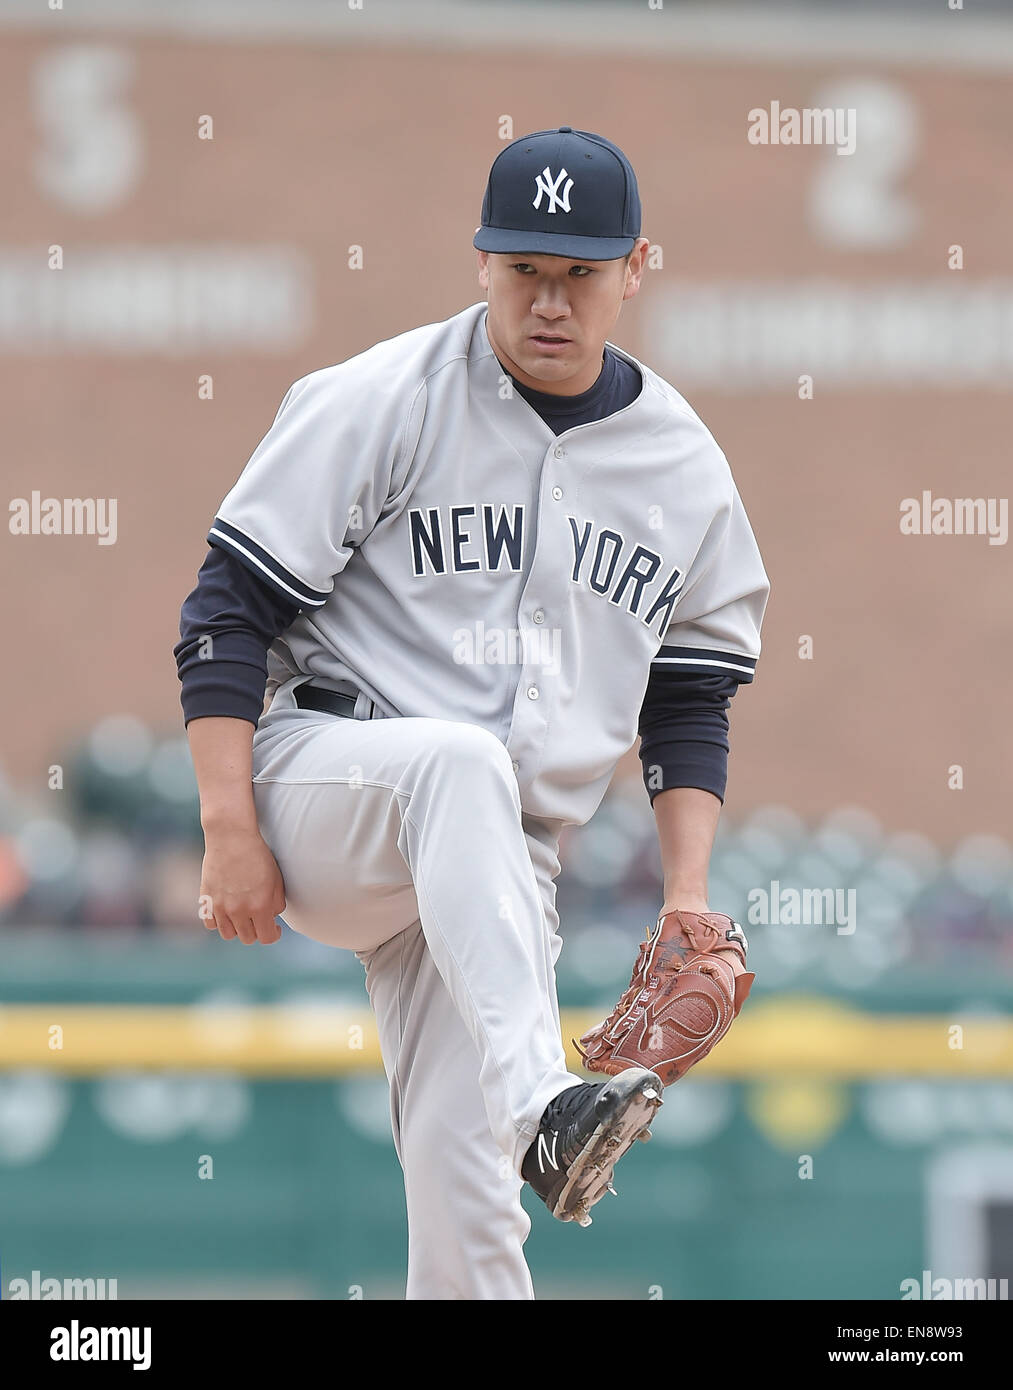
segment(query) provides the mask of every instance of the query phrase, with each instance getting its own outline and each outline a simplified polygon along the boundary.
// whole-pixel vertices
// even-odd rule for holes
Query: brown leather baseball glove
[[[608,1018],[574,1042],[588,1070],[614,1075],[630,1067],[649,1067],[667,1085],[681,1078],[687,1070],[711,1051],[737,1016],[755,978],[751,972],[737,973],[727,952],[745,966],[747,941],[740,925],[724,914],[676,910],[663,915],[640,949],[629,986]]]

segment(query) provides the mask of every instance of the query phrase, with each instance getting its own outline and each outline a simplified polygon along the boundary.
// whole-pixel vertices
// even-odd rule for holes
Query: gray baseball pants
[[[260,828],[281,869],[286,889],[285,923],[303,936],[356,953],[363,964],[390,1090],[393,1139],[404,1174],[409,1234],[407,1292],[408,1299],[529,1299],[535,1296],[522,1248],[531,1222],[520,1202],[520,1167],[548,1101],[581,1080],[567,1071],[561,1039],[554,968],[561,947],[554,901],[559,826],[524,815],[509,754],[499,739],[479,726],[432,718],[370,718],[372,703],[360,693],[352,719],[296,707],[293,681],[281,686],[254,736],[254,794]]]

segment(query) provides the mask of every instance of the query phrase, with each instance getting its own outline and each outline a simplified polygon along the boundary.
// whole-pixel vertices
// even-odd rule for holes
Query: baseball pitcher
[[[632,1142],[646,1137],[665,1088],[716,1045],[738,1013],[751,985],[742,928],[707,905],[707,867],[726,787],[729,699],[754,676],[769,582],[726,459],[697,415],[669,383],[608,339],[624,303],[639,291],[648,250],[634,170],[620,149],[597,134],[561,127],[512,141],[493,162],[474,244],[483,299],[442,322],[416,328],[297,381],[214,518],[197,584],[183,604],[176,659],[206,838],[201,891],[223,940],[270,944],[287,928],[358,955],[377,1023],[408,1210],[408,1298],[532,1299],[523,1246],[531,1225],[519,1196],[527,1182],[557,1219],[585,1226]],[[614,1013],[578,1042],[595,1083],[569,1072],[561,1038],[554,969],[562,946],[555,900],[560,830],[589,820],[638,733],[646,788],[657,815],[665,898]]]

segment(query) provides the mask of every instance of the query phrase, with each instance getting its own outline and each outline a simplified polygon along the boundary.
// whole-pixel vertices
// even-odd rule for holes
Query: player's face
[[[637,292],[649,241],[639,238],[628,262],[625,258],[606,261],[579,261],[551,255],[478,253],[479,281],[488,298],[488,331],[490,343],[504,365],[521,384],[551,394],[574,395],[590,388],[600,374],[604,344],[618,317],[622,303]]]

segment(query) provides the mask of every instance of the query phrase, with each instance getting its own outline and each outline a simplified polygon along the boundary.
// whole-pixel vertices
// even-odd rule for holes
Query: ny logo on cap
[[[553,182],[549,166],[546,166],[542,173],[536,176],[536,195],[532,205],[538,211],[544,193],[549,201],[546,211],[554,214],[559,206],[568,214],[571,210],[568,196],[573,186],[573,178],[567,178],[567,172],[564,167]],[[559,187],[565,177],[567,181],[561,197],[559,195]]]

